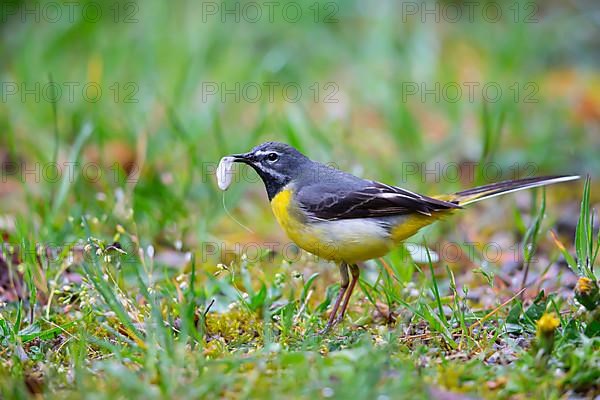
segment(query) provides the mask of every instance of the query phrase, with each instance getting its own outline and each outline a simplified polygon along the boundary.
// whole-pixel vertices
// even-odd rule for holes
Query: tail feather
[[[443,200],[453,202],[461,206],[469,204],[493,197],[503,194],[557,183],[575,180],[580,178],[579,176],[569,175],[561,175],[559,176],[547,176],[505,181],[477,187],[455,193],[448,196]]]

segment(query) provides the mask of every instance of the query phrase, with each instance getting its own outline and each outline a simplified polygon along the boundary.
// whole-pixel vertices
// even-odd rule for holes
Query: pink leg
[[[337,323],[336,316],[337,313],[345,293],[349,286],[348,265],[343,262],[339,265],[339,269],[341,277],[340,285],[340,289],[329,318],[327,324],[324,329],[318,333],[323,334],[327,332]]]
[[[349,287],[347,291],[341,307],[341,310],[335,322],[336,324],[342,321],[350,299],[356,284],[359,278],[360,272],[359,267],[355,264],[351,264],[353,265],[348,265],[352,276],[352,280]]]

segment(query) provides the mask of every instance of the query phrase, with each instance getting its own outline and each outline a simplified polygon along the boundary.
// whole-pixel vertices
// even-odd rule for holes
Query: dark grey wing
[[[440,200],[417,194],[401,188],[372,181],[364,181],[365,184],[358,188],[353,184],[346,188],[335,184],[328,185],[321,183],[304,187],[296,193],[296,201],[312,218],[323,220],[332,220],[403,215],[414,213],[429,215],[436,211],[460,208],[457,204]]]

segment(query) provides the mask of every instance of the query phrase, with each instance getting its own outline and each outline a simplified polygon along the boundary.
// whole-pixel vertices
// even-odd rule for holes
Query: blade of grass
[[[439,293],[439,289],[437,283],[429,249],[424,238],[424,247],[425,247],[428,260],[428,263],[431,275],[432,283],[432,291],[434,295],[436,302],[439,314],[439,318],[447,324],[447,321],[445,320],[441,298]]]
[[[536,251],[542,220],[543,220],[546,208],[546,193],[545,188],[543,188],[542,195],[542,203],[532,223],[529,227],[524,237],[523,241],[524,271],[521,286],[522,289],[526,287],[530,264]]]
[[[81,129],[69,154],[68,160],[70,165],[74,165],[79,157],[81,149],[86,140],[89,138],[93,131],[93,126],[89,123],[85,123]],[[75,176],[71,176],[71,174],[66,174],[61,182],[59,189],[52,203],[51,218],[53,218],[58,210],[62,205],[65,200],[69,187],[75,182]]]

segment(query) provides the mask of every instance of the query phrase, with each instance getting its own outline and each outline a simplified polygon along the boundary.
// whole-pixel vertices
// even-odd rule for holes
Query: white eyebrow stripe
[[[256,155],[264,155],[268,154],[273,153],[280,155],[282,154],[276,151],[271,151],[273,150],[267,151],[259,150],[254,153]]]

